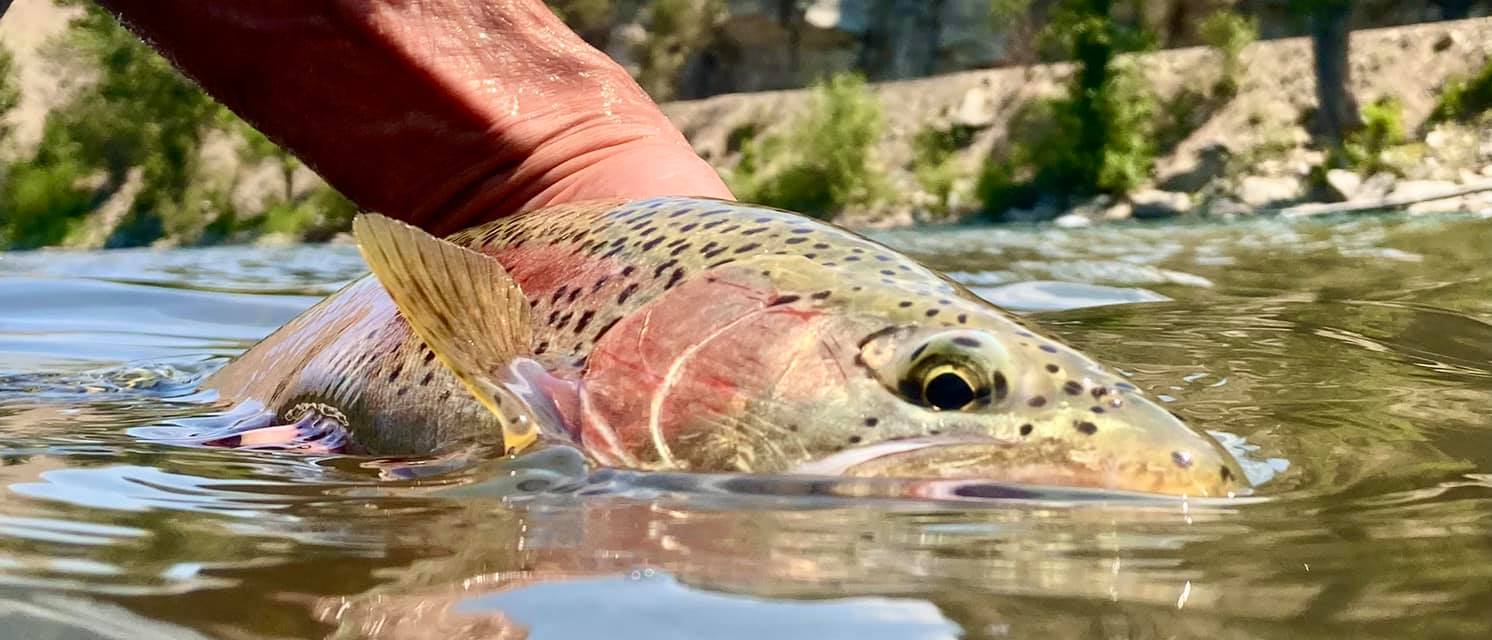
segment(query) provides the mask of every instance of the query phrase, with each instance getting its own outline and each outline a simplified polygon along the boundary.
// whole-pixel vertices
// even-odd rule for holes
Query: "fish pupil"
[[[943,410],[954,410],[962,408],[974,400],[976,394],[975,390],[964,377],[952,372],[943,372],[934,376],[927,381],[923,390],[923,396],[928,405]]]

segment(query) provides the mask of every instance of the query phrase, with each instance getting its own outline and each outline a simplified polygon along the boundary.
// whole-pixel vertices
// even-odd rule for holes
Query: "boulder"
[[[1302,191],[1302,183],[1299,178],[1292,176],[1267,177],[1263,176],[1246,176],[1241,182],[1236,194],[1237,199],[1250,208],[1254,209],[1285,204],[1299,199]]]
[[[1207,203],[1206,212],[1207,216],[1229,219],[1249,215],[1255,213],[1253,209],[1238,200],[1228,197],[1221,197]]]
[[[1363,178],[1355,172],[1344,169],[1331,169],[1326,173],[1325,180],[1330,195],[1337,201],[1349,201],[1355,198],[1363,183]]]
[[[1407,180],[1396,183],[1387,197],[1394,200],[1405,199],[1417,199],[1431,197],[1452,192],[1458,189],[1457,185],[1453,182],[1434,180]]]
[[[987,85],[988,78],[980,85],[972,87],[965,92],[950,119],[953,124],[978,129],[986,128],[994,124],[996,117],[996,110]]]
[[[1150,218],[1173,217],[1190,211],[1192,207],[1192,199],[1188,194],[1154,189],[1145,189],[1130,195],[1129,199],[1131,203],[1133,216],[1137,218]]]
[[[1380,200],[1388,196],[1395,188],[1397,177],[1390,173],[1380,172],[1370,176],[1360,185],[1352,199],[1361,202]]]
[[[1094,223],[1092,220],[1086,216],[1079,213],[1068,213],[1059,217],[1054,220],[1055,225],[1062,228],[1080,228],[1090,226]]]

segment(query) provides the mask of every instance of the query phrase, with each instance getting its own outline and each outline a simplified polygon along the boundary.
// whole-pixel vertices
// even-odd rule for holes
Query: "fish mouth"
[[[1084,449],[1077,449],[1063,441],[1022,442],[976,437],[931,437],[887,441],[850,449],[799,465],[791,473],[866,478],[889,478],[931,480],[981,480],[1009,483],[1191,496],[1231,496],[1241,491],[1240,487],[1199,474],[1187,473],[1167,461],[1149,460],[1142,456],[1123,458]]]

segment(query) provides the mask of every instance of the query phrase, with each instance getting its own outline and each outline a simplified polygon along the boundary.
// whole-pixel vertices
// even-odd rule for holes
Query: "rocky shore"
[[[1379,166],[1368,172],[1328,168],[1327,153],[1314,147],[1307,126],[1316,99],[1309,41],[1301,38],[1260,41],[1242,52],[1243,71],[1236,94],[1224,103],[1175,108],[1219,78],[1222,64],[1214,51],[1200,47],[1143,54],[1132,60],[1152,89],[1179,133],[1162,145],[1148,183],[1121,196],[1102,196],[1076,203],[1043,202],[1029,208],[992,213],[985,210],[972,191],[981,165],[1010,138],[1009,121],[1029,101],[1059,94],[1072,67],[1062,64],[1001,68],[879,84],[874,89],[887,117],[887,132],[873,154],[892,182],[896,200],[868,211],[844,211],[838,221],[855,226],[896,226],[951,219],[1052,220],[1075,226],[1135,218],[1163,218],[1186,215],[1225,217],[1280,211],[1310,213],[1313,204],[1415,201],[1414,211],[1492,210],[1492,190],[1426,201],[1434,195],[1467,191],[1492,180],[1492,121],[1429,123],[1430,115],[1447,83],[1472,75],[1492,58],[1492,19],[1475,19],[1353,32],[1352,44],[1353,92],[1363,105],[1393,100],[1405,135],[1383,151]],[[739,132],[771,133],[804,109],[807,91],[774,91],[670,103],[663,106],[702,156],[726,172],[740,162]],[[912,173],[913,139],[924,128],[954,126],[974,132],[952,161],[960,174],[948,213],[933,212]]]

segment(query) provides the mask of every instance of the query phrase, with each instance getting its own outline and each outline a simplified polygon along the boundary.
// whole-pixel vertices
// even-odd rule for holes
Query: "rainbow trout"
[[[1212,439],[1193,430],[1128,383],[1091,360],[904,255],[848,231],[784,211],[699,197],[565,204],[496,221],[441,239],[378,215],[360,216],[353,229],[373,274],[346,286],[277,331],[206,381],[227,400],[250,403],[288,423],[312,414],[344,424],[351,450],[382,455],[423,454],[474,441],[518,452],[541,438],[572,443],[598,464],[641,469],[965,478],[1205,496],[1230,495],[1248,488],[1236,461]]]

